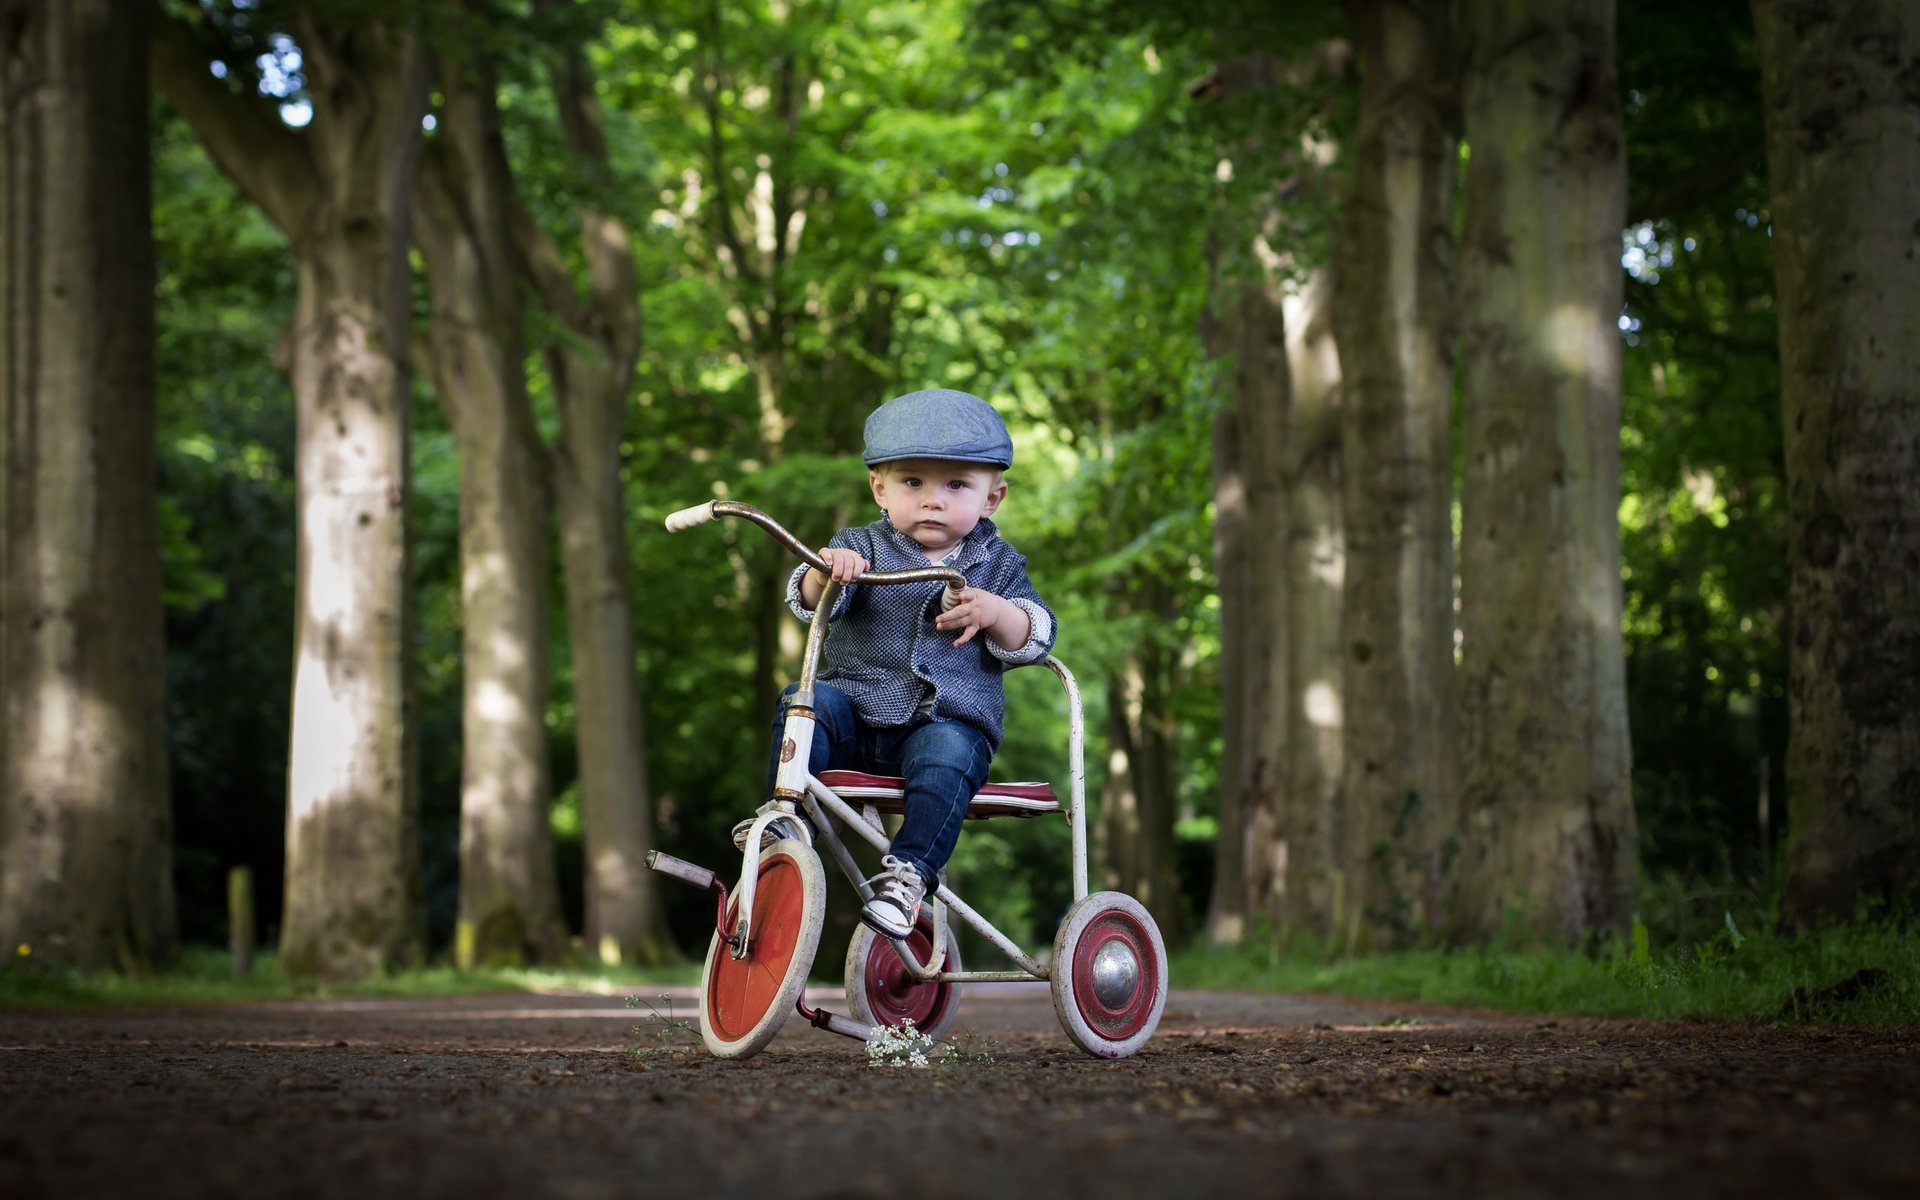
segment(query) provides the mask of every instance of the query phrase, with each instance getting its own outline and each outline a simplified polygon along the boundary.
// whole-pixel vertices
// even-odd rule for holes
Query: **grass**
[[[1503,1011],[1655,1019],[1701,1018],[1920,1027],[1920,920],[1866,919],[1796,937],[1739,929],[1729,915],[1717,933],[1664,941],[1639,924],[1634,937],[1594,954],[1497,946],[1451,950],[1424,948],[1345,958],[1308,945],[1277,949],[1256,936],[1249,947],[1224,951],[1192,946],[1173,957],[1170,974],[1180,987],[1328,994],[1458,1005]],[[599,966],[474,970],[435,966],[352,984],[323,985],[284,978],[267,952],[248,976],[235,977],[224,949],[191,947],[172,970],[137,976],[55,971],[23,959],[0,968],[0,1009],[168,1005],[342,996],[429,996],[569,990],[635,995],[661,986],[697,983],[699,964],[654,970]]]
[[[1520,948],[1412,949],[1363,957],[1337,958],[1308,947],[1284,951],[1265,947],[1222,951],[1191,948],[1174,957],[1169,972],[1181,987],[1319,993],[1448,1004],[1506,1011],[1653,1019],[1711,1018],[1796,1023],[1920,1026],[1920,926],[1913,921],[1865,920],[1795,937],[1738,930],[1730,917],[1718,937],[1660,946],[1636,923],[1634,938],[1595,954]]]
[[[350,984],[320,984],[283,977],[270,951],[257,955],[253,972],[236,978],[227,951],[210,947],[187,947],[174,968],[143,975],[60,971],[20,959],[0,968],[0,1009],[47,1008],[82,1008],[234,1002],[341,996],[437,996],[570,990],[617,994],[668,984],[696,983],[699,966],[644,970],[630,967],[506,968],[463,971],[447,966],[432,966]]]

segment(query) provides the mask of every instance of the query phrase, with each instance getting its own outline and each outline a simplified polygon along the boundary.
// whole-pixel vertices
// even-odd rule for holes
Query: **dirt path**
[[[1077,1053],[1057,1027],[1044,987],[1005,985],[970,991],[958,1026],[994,1057],[931,1070],[872,1068],[858,1043],[808,1029],[798,1019],[763,1056],[729,1065],[695,1052],[634,1055],[638,1045],[686,1044],[643,1025],[619,996],[528,996],[424,1000],[332,1001],[84,1014],[0,1013],[0,1197],[463,1197],[1019,1197],[1499,1196],[1920,1196],[1920,1034],[1490,1017],[1334,999],[1174,992],[1159,1034],[1135,1059],[1105,1064]]]

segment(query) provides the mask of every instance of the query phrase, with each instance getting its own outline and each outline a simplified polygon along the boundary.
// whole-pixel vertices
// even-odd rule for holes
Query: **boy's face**
[[[869,472],[874,497],[895,527],[913,539],[931,557],[940,557],[958,545],[984,517],[993,515],[1006,495],[1006,485],[997,470],[977,464],[936,460],[905,460],[886,464]]]

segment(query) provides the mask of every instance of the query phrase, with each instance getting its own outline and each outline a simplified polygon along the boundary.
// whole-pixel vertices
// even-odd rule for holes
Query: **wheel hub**
[[[925,982],[914,977],[884,938],[873,936],[865,940],[866,956],[860,971],[860,985],[864,990],[864,1007],[878,1024],[893,1025],[910,1018],[923,1031],[935,1027],[951,1009],[957,998],[955,986],[949,983]],[[916,957],[925,962],[931,955],[930,927],[922,922],[907,939],[908,945]],[[953,947],[948,946],[947,970],[958,970]]]
[[[1110,1011],[1120,1011],[1126,1009],[1137,991],[1140,973],[1139,961],[1132,947],[1120,938],[1106,941],[1097,951],[1092,962],[1092,989],[1098,1002]]]

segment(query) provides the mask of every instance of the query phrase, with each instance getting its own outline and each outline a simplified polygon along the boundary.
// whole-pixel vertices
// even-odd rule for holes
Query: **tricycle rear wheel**
[[[1121,892],[1094,892],[1075,904],[1056,933],[1050,983],[1057,1015],[1072,1042],[1093,1056],[1115,1059],[1132,1055],[1153,1035],[1162,1014],[1167,996],[1167,957],[1164,942],[1153,918],[1139,902]]]
[[[850,941],[845,970],[845,988],[850,1009],[857,1020],[876,1027],[893,1027],[910,1018],[918,1032],[936,1041],[945,1036],[957,1016],[961,987],[955,982],[916,982],[888,940],[861,924]],[[925,963],[932,947],[932,921],[923,911],[914,932],[905,940],[917,958]],[[956,973],[962,970],[958,947],[949,930],[943,971]]]

